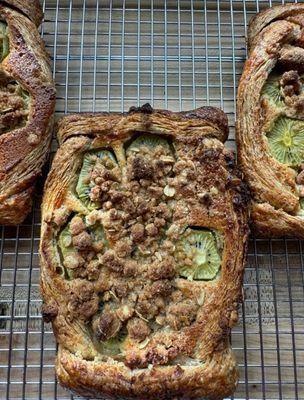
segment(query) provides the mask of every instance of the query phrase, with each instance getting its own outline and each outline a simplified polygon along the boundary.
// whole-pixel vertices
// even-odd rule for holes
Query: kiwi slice
[[[280,85],[281,74],[280,74],[276,72],[272,72],[269,76],[265,84],[264,85],[262,90],[261,95],[266,98],[274,105],[278,107],[280,107],[284,106],[284,103],[283,98],[281,94]]]
[[[149,148],[152,149],[158,146],[162,146],[166,149],[169,154],[170,152],[170,146],[167,140],[157,135],[151,134],[144,134],[139,136],[138,136],[130,145],[127,149],[127,155],[129,155],[131,151],[133,152],[137,152],[141,149],[140,148],[144,146]]]
[[[94,224],[96,225],[89,226],[88,229],[91,234],[93,238],[93,242],[102,240],[105,241],[107,241],[106,240],[103,227],[99,224]]]
[[[60,232],[58,240],[58,243],[62,258],[63,263],[66,258],[70,256],[73,257],[77,256],[78,252],[73,246],[72,240],[72,236],[70,231],[69,224]],[[100,224],[97,224],[87,227],[87,229],[92,237],[94,242],[103,241],[107,246],[107,243],[103,228]],[[65,266],[63,267],[66,272],[66,274],[69,279],[73,279],[74,275],[74,269]]]
[[[5,57],[9,54],[9,40],[7,34],[7,25],[4,21],[0,21],[0,62],[2,62]]]
[[[112,168],[117,165],[114,155],[108,150],[99,150],[101,151],[90,152],[85,154],[83,160],[82,168],[81,169],[76,187],[76,192],[79,198],[85,205],[89,210],[97,209],[99,205],[94,202],[90,199],[90,193],[92,185],[90,182],[90,175],[92,170],[98,159],[102,160],[107,161]]]
[[[72,236],[69,229],[69,225],[67,225],[61,232],[59,235],[58,243],[61,253],[63,261],[69,256],[74,256],[78,253],[77,252],[74,248],[72,242]],[[68,279],[72,279],[74,274],[73,273],[73,269],[63,267]]]
[[[24,109],[28,109],[29,107],[30,100],[30,96],[28,92],[20,87],[20,96],[22,97],[24,105]]]
[[[278,161],[291,167],[295,167],[304,162],[304,121],[301,121],[283,116],[277,119],[271,129],[266,135],[267,137],[271,155]]]
[[[195,229],[187,228],[180,241],[177,247],[180,256],[181,262],[179,269],[179,275],[190,280],[213,280],[217,275],[221,265],[221,257],[218,248],[216,235],[212,231],[205,229]],[[192,265],[184,265],[182,260],[186,257],[192,259]]]

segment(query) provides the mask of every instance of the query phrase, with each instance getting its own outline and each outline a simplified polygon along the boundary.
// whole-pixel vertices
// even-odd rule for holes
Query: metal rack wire
[[[259,10],[280,1],[243,1],[239,0],[213,1],[193,0],[189,1],[131,0],[44,0],[45,18],[42,33],[52,60],[55,79],[57,83],[57,117],[66,112],[89,111],[118,111],[147,102],[157,107],[178,110],[209,104],[223,108],[230,118],[230,139],[228,145],[233,146],[236,90],[246,53],[245,37],[248,20]],[[241,318],[232,335],[232,341],[240,366],[240,383],[233,399],[304,399],[304,251],[302,242],[295,240],[266,240],[251,238],[244,287],[245,298],[241,308]],[[53,369],[56,347],[50,325],[43,325],[40,314],[38,246],[40,223],[41,180],[32,213],[19,227],[0,227],[0,399],[67,399],[74,398],[57,384]],[[56,148],[55,139],[52,148]]]

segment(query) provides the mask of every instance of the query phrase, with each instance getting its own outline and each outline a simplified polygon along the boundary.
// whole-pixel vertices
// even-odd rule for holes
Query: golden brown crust
[[[219,399],[232,393],[237,383],[237,366],[229,344],[229,331],[237,319],[237,308],[240,301],[245,249],[248,235],[247,220],[247,192],[238,175],[233,156],[217,138],[225,138],[227,134],[227,119],[221,111],[204,108],[184,113],[176,113],[160,110],[153,110],[147,106],[132,110],[125,114],[77,114],[66,117],[59,121],[58,136],[61,145],[55,157],[45,188],[42,210],[42,224],[40,250],[41,264],[41,287],[44,300],[43,315],[47,321],[52,321],[54,332],[59,345],[56,367],[58,378],[63,385],[79,394],[96,398],[159,399],[173,398],[184,399],[203,397]],[[57,244],[58,236],[68,221],[73,221],[73,244],[80,246],[90,239],[84,232],[81,243],[79,233],[83,228],[81,218],[73,216],[77,212],[91,219],[94,211],[88,213],[83,204],[75,199],[75,185],[84,154],[91,149],[112,148],[121,167],[123,184],[127,189],[132,158],[125,155],[125,147],[137,133],[158,134],[174,143],[176,161],[175,166],[191,155],[190,165],[196,165],[196,176],[188,177],[190,183],[182,189],[176,185],[172,219],[165,231],[168,239],[173,227],[184,226],[206,227],[221,232],[224,242],[220,275],[213,281],[189,281],[174,275],[168,270],[162,281],[154,274],[165,271],[161,260],[149,270],[156,281],[149,286],[148,277],[145,287],[161,289],[172,285],[189,300],[187,310],[196,309],[194,320],[181,327],[167,327],[151,334],[145,322],[147,317],[140,321],[144,331],[132,333],[148,335],[149,341],[140,347],[135,340],[129,341],[123,359],[116,359],[101,353],[92,333],[95,328],[89,317],[83,321],[84,313],[96,313],[95,294],[91,294],[81,315],[71,318],[71,300],[76,292],[76,286],[84,288],[78,293],[77,301],[92,290],[99,293],[106,280],[64,279],[59,273],[61,263]],[[114,225],[108,228],[104,219],[103,227],[110,247],[116,249],[122,230],[113,233]],[[136,263],[137,239],[141,227],[130,220],[133,245],[132,261]],[[100,268],[106,272],[109,268],[105,256],[114,253],[105,251],[100,259]],[[171,302],[171,293],[165,300],[166,312],[177,304]],[[203,292],[205,300],[189,303],[193,296]],[[121,283],[128,282],[124,272],[114,274]],[[109,325],[104,325],[100,334],[107,335]],[[132,292],[140,297],[142,289],[135,288]],[[113,263],[110,268],[120,268],[119,263]],[[154,295],[154,300],[150,300],[150,308],[157,299]],[[116,291],[116,304],[121,304]],[[108,211],[103,211],[101,215],[106,218]],[[192,181],[197,190],[192,193]],[[110,312],[108,322],[114,316]],[[182,322],[173,320],[173,325]],[[136,189],[132,197],[135,202]],[[148,237],[150,231],[145,224]]]
[[[127,136],[130,131],[135,131],[151,125],[153,128],[153,133],[164,132],[170,134],[174,133],[174,129],[178,128],[185,133],[189,132],[194,135],[197,132],[213,136],[224,142],[228,139],[228,127],[226,115],[219,109],[212,107],[202,107],[196,110],[192,110],[185,112],[173,112],[165,110],[153,110],[150,105],[145,105],[139,108],[131,108],[129,112],[124,114],[118,113],[87,113],[73,114],[61,119],[58,123],[58,137],[59,143],[63,143],[69,136],[102,134],[104,132],[112,136],[126,134]]]
[[[265,203],[260,204],[255,202],[252,207],[251,216],[254,222],[254,229],[257,235],[261,235],[265,237],[279,237],[283,235],[291,237],[296,236],[303,239],[304,237],[304,228],[303,219],[288,214],[282,210],[278,210],[273,207],[269,204]]]
[[[0,224],[17,224],[22,222],[31,207],[31,196],[36,178],[40,173],[47,155],[50,141],[55,101],[55,90],[50,68],[48,56],[45,51],[44,45],[34,24],[26,17],[13,9],[0,5],[0,16],[8,25],[9,53],[1,63],[1,84],[4,90],[13,82],[28,93],[30,100],[24,124],[12,126],[0,133]]]
[[[271,72],[276,68],[282,74],[286,71],[301,71],[304,60],[303,43],[304,4],[291,4],[283,6],[279,6],[266,10],[259,14],[251,21],[248,36],[251,47],[239,85],[237,114],[236,137],[238,148],[238,158],[241,166],[251,190],[253,201],[252,221],[256,232],[268,236],[281,236],[285,235],[303,237],[303,227],[304,221],[300,214],[299,193],[296,183],[297,172],[291,167],[276,160],[271,154],[265,133],[270,132],[275,120],[281,116],[303,120],[303,116],[298,104],[302,103],[302,96],[285,97],[285,108],[275,107],[260,94]],[[298,108],[293,106],[293,101]]]
[[[297,3],[292,4],[284,5],[278,5],[267,9],[259,13],[254,17],[250,21],[247,34],[249,47],[252,48],[258,37],[261,31],[270,24],[275,21],[279,19],[286,19],[286,18],[290,19],[294,16],[296,16],[303,12],[303,4]]]
[[[39,0],[1,0],[0,3],[1,3],[17,10],[21,12],[34,22],[37,27],[41,24],[43,18],[43,14]]]
[[[141,370],[133,371],[122,365],[112,366],[106,363],[98,363],[82,360],[60,347],[57,358],[56,371],[62,385],[71,390],[83,396],[92,398],[101,399],[123,398],[127,400],[140,399],[151,400],[157,398],[162,400],[175,398],[180,399],[195,399],[205,397],[211,400],[217,400],[230,395],[235,389],[238,379],[235,357],[230,349],[224,352],[215,352],[203,367],[164,366],[155,366],[150,370]]]

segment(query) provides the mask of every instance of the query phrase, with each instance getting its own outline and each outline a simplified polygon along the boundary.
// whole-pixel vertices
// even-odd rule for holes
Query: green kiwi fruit
[[[167,140],[163,138],[160,136],[152,134],[144,134],[139,136],[131,143],[127,149],[127,155],[129,155],[131,151],[134,152],[138,152],[140,148],[141,147],[145,146],[151,149],[152,149],[159,145],[164,147],[167,151],[168,153],[172,152],[170,150],[170,146]]]
[[[99,151],[89,152],[84,155],[82,166],[76,187],[76,192],[79,198],[85,205],[89,210],[97,209],[99,205],[92,201],[90,197],[91,186],[89,177],[92,170],[97,161],[96,157],[101,160],[109,161],[112,163],[113,167],[117,165],[114,155],[108,150],[101,150]]]
[[[101,240],[106,241],[103,228],[100,224],[94,224],[96,225],[89,226],[88,229],[92,236],[94,242],[99,241]]]
[[[69,256],[73,256],[77,255],[77,250],[73,246],[72,240],[72,236],[70,231],[69,224],[60,232],[58,240],[58,243],[62,258],[63,264],[65,259]],[[103,240],[105,243],[107,243],[105,238],[104,231],[101,225],[97,224],[87,227],[87,228],[92,237],[94,242]],[[64,269],[68,278],[73,280],[74,274],[73,269],[65,267],[64,265]]]
[[[0,62],[2,62],[5,57],[9,54],[9,41],[7,33],[7,25],[4,21],[0,21]]]
[[[21,96],[23,100],[24,104],[24,108],[27,109],[29,108],[30,98],[30,96],[28,92],[22,89],[21,92]]]
[[[269,76],[266,82],[263,87],[261,94],[262,96],[266,98],[274,105],[278,107],[280,107],[284,106],[284,103],[280,88],[280,83],[281,75],[276,72],[272,72]]]
[[[72,242],[72,236],[69,229],[69,225],[67,225],[61,232],[59,235],[58,243],[60,251],[62,256],[63,262],[66,257],[71,256],[77,254],[77,252],[74,248]],[[64,269],[69,280],[73,278],[73,270],[69,268],[64,267]]]
[[[275,121],[273,126],[270,131],[265,134],[267,138],[271,155],[278,161],[291,167],[295,167],[304,162],[304,121],[301,121],[283,116],[281,116]]]
[[[190,280],[213,280],[217,275],[221,265],[221,258],[217,244],[218,242],[215,233],[206,229],[195,229],[187,228],[177,246],[180,255],[181,263],[180,267],[178,268],[180,276],[184,277]],[[192,261],[192,265],[183,265],[183,258],[190,258]]]

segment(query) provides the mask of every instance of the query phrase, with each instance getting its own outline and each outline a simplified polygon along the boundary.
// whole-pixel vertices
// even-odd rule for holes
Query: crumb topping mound
[[[125,144],[124,151],[125,163],[118,162],[113,149],[101,149],[85,152],[74,192],[86,212],[73,212],[59,234],[57,240],[61,263],[60,275],[71,282],[71,293],[68,309],[68,320],[83,319],[88,324],[93,339],[101,354],[122,360],[131,368],[146,367],[149,363],[166,364],[183,351],[173,344],[176,333],[188,328],[196,321],[200,307],[204,301],[204,289],[200,283],[210,284],[220,276],[223,238],[220,233],[202,226],[188,227],[184,221],[189,211],[189,204],[200,204],[208,202],[207,207],[212,208],[212,203],[216,204],[219,188],[212,186],[210,191],[200,192],[198,188],[202,182],[197,167],[204,159],[207,165],[220,156],[208,148],[208,138],[203,145],[196,142],[177,158],[174,143],[160,136],[149,134],[141,134]],[[136,354],[128,349],[134,348],[135,343],[138,350]]]

